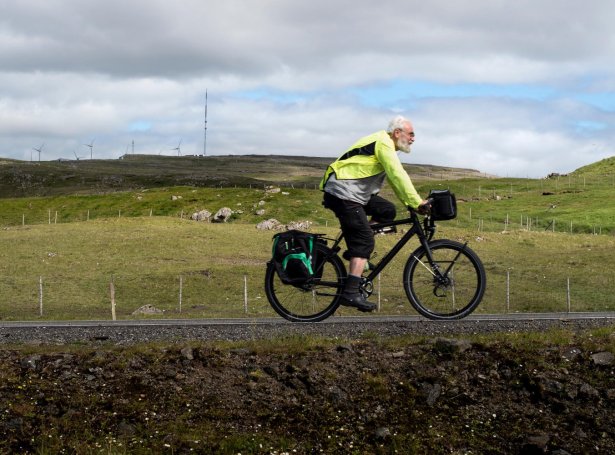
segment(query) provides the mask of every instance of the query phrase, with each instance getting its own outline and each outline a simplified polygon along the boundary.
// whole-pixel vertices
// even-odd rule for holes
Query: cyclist
[[[339,220],[348,249],[343,256],[349,260],[349,272],[340,301],[342,305],[354,307],[363,312],[373,311],[377,305],[368,301],[360,291],[361,277],[367,265],[374,248],[374,233],[369,223],[386,222],[395,220],[396,212],[394,204],[378,195],[386,178],[402,203],[422,213],[428,211],[428,202],[420,197],[400,161],[396,151],[409,152],[415,136],[412,122],[401,116],[397,116],[391,120],[386,131],[380,131],[360,139],[338,159],[329,165],[320,184],[320,189],[324,191],[323,205],[333,211]]]

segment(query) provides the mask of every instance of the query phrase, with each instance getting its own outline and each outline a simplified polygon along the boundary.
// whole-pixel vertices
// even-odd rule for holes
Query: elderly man
[[[372,222],[387,222],[395,219],[396,211],[394,204],[378,195],[386,178],[397,196],[404,205],[420,211],[427,210],[427,201],[420,197],[400,161],[396,151],[409,152],[415,136],[412,122],[401,116],[397,116],[390,122],[387,130],[380,131],[360,139],[339,158],[328,167],[319,187],[324,193],[323,205],[333,211],[339,220],[348,249],[343,256],[349,260],[349,273],[341,299],[341,305],[354,307],[361,311],[373,311],[377,306],[368,301],[360,291],[361,278],[375,245],[373,231],[369,224],[368,215]]]

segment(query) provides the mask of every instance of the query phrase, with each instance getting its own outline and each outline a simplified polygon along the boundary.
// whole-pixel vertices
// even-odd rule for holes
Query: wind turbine
[[[130,154],[128,153],[131,146],[132,146],[132,153],[134,156],[134,140],[132,140],[132,144],[128,144],[126,147],[125,151],[125,155],[126,155]]]
[[[90,148],[90,152],[91,156],[90,159],[94,158],[93,157],[93,146],[94,140],[93,138],[90,144],[85,144],[83,145]]]
[[[204,136],[203,151],[203,155],[205,158],[206,154],[207,132],[207,90],[206,88],[205,98],[205,102],[204,121]]]
[[[39,158],[38,160],[40,164],[40,159],[42,150],[45,144],[43,143],[39,148],[35,148],[34,146],[33,150],[38,152],[39,156]],[[32,162],[32,158],[31,156],[31,160]]]
[[[181,144],[183,139],[180,139],[180,140],[177,147],[172,149],[173,150],[177,150],[178,156],[181,156]]]
[[[77,161],[79,160],[81,160],[79,159],[83,157],[80,157],[78,156],[75,151],[73,152]]]

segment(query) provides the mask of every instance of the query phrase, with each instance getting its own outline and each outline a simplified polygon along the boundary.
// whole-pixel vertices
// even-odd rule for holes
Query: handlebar
[[[421,205],[415,209],[411,207],[408,207],[410,214],[414,217],[418,215],[424,215],[423,224],[423,228],[426,234],[428,242],[429,240],[430,242],[434,235],[436,230],[435,221],[431,216],[431,209],[434,202],[434,198],[428,198],[426,203]],[[425,208],[425,211],[418,209]]]
[[[415,209],[409,206],[408,205],[408,210],[412,213],[416,213],[420,215],[424,215],[426,216],[430,215],[431,209],[433,205],[434,201],[434,199],[432,198],[428,198],[426,203],[421,205]],[[420,210],[423,208],[425,210]]]

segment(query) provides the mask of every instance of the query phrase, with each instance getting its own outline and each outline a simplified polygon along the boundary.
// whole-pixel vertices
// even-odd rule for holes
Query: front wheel
[[[317,263],[314,277],[302,286],[285,284],[279,278],[273,263],[268,263],[265,278],[265,291],[270,304],[279,315],[292,322],[318,322],[332,315],[338,307],[341,292],[346,274],[344,265],[338,256],[329,248],[316,242]]]
[[[484,268],[478,256],[468,246],[452,240],[437,240],[428,244],[434,262],[430,262],[426,249],[421,246],[411,254],[404,269],[403,282],[407,297],[412,305],[421,315],[434,320],[448,320],[464,318],[472,312],[479,304],[484,294],[486,286],[486,276]]]

